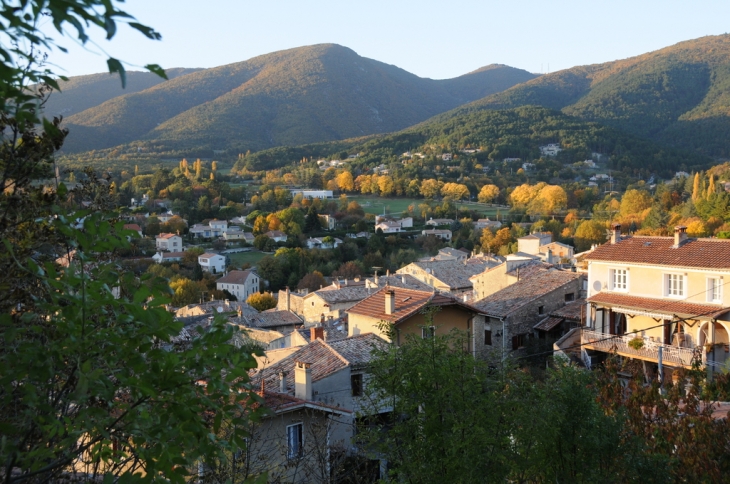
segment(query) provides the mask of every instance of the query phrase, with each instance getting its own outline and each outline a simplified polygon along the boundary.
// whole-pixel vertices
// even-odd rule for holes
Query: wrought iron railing
[[[681,347],[660,343],[636,334],[630,334],[618,336],[591,330],[583,329],[581,333],[581,345],[588,345],[598,350],[609,352],[615,350],[620,354],[658,360],[659,348],[662,348],[662,358],[664,363],[671,366],[691,366],[695,355],[695,349],[691,347]],[[642,345],[629,344],[630,340],[641,339]]]

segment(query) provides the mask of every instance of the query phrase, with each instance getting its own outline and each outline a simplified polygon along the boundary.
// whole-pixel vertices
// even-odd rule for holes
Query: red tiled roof
[[[171,233],[162,233],[158,235],[157,238],[166,239],[177,236],[177,234]]]
[[[251,270],[246,270],[242,271],[238,270],[230,271],[230,272],[216,281],[217,283],[240,284],[244,284],[246,280],[249,276],[251,274]]]
[[[618,243],[613,244],[609,243],[601,245],[587,255],[586,259],[596,261],[624,262],[637,264],[666,265],[676,267],[690,267],[720,269],[730,270],[730,240],[705,238],[689,239],[678,248],[674,248],[674,237],[631,236],[622,238]]]
[[[647,298],[607,292],[601,292],[589,298],[588,302],[602,305],[606,305],[610,307],[616,306],[643,311],[671,315],[677,315],[683,317],[696,317],[699,319],[711,319],[720,315],[729,312],[730,308],[725,308],[715,305],[693,303],[681,301]]]
[[[264,390],[263,394],[264,406],[276,413],[280,413],[297,409],[303,406],[319,408],[324,411],[333,411],[347,413],[352,413],[352,411],[341,408],[335,407],[319,402],[310,401],[297,398],[291,395],[273,392],[274,391]]]
[[[408,318],[426,306],[440,306],[457,305],[474,312],[480,312],[479,310],[451,296],[430,292],[414,290],[396,287],[385,287],[350,308],[347,312],[351,314],[358,314],[396,324]],[[387,291],[393,291],[395,295],[395,311],[391,314],[385,314],[385,295]]]
[[[534,329],[545,331],[549,331],[561,323],[564,319],[559,317],[555,317],[549,316],[551,317],[546,318],[536,325],[535,324]]]
[[[126,230],[130,230],[141,231],[141,229],[139,225],[137,224],[125,224],[123,228]]]
[[[583,313],[583,308],[586,302],[585,299],[579,299],[568,303],[566,305],[551,312],[550,311],[550,315],[562,318],[574,320],[580,320]]]

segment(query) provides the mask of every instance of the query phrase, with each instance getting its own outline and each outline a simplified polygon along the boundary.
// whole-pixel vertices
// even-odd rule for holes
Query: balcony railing
[[[654,361],[658,361],[658,356],[659,348],[662,348],[663,353],[662,358],[664,363],[670,366],[678,366],[691,367],[695,353],[695,349],[688,347],[680,347],[659,343],[648,338],[642,338],[639,336],[643,341],[643,346],[637,349],[629,345],[629,341],[637,338],[636,334],[630,334],[618,336],[591,330],[583,329],[581,333],[581,343],[600,351],[611,352],[615,349],[617,353],[626,356],[634,356],[643,359],[649,359]]]

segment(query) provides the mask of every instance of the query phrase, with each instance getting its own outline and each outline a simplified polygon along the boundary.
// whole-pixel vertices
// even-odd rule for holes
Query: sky
[[[209,0],[205,2],[189,0],[129,0],[120,6],[142,23],[162,33],[162,41],[150,41],[127,26],[120,27],[117,36],[109,42],[99,35],[91,36],[95,44],[82,49],[69,38],[58,40],[70,53],[51,53],[49,60],[60,75],[73,76],[107,71],[105,53],[124,61],[128,70],[140,70],[144,64],[156,63],[164,67],[212,67],[242,61],[274,51],[321,43],[335,43],[349,47],[362,56],[398,66],[421,77],[440,79],[455,77],[493,63],[505,64],[537,73],[553,72],[575,66],[612,61],[646,53],[686,40],[729,32],[730,2],[726,0],[661,0],[452,0],[446,1],[424,0]],[[58,36],[49,24],[43,29],[54,37]]]

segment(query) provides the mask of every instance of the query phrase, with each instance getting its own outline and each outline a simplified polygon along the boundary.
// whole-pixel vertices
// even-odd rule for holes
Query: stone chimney
[[[552,264],[553,262],[552,258],[553,260],[552,249],[549,247],[548,246],[547,252],[546,261],[548,264]]]
[[[311,341],[316,341],[314,340],[318,339],[324,340],[324,328],[322,327],[311,327],[310,330],[310,337]]]
[[[395,293],[393,290],[385,291],[385,314],[392,315],[395,311]]]
[[[290,290],[288,286],[287,285],[285,294],[286,298],[285,305],[285,309],[286,311],[290,311]]]
[[[611,232],[610,243],[612,244],[616,244],[620,242],[621,240],[621,225],[617,223],[611,225]]]
[[[378,283],[378,277],[377,270],[375,270],[374,275],[374,282],[376,285],[377,287]]]
[[[674,230],[674,244],[672,248],[678,248],[685,244],[688,240],[686,231],[687,227],[685,226],[676,226]]]
[[[295,364],[295,397],[304,400],[312,400],[313,391],[312,390],[312,382],[311,367],[310,363],[306,363],[297,361]]]
[[[286,380],[287,373],[282,371],[278,373],[279,379],[279,393],[286,393],[288,392],[287,385],[287,378]]]

